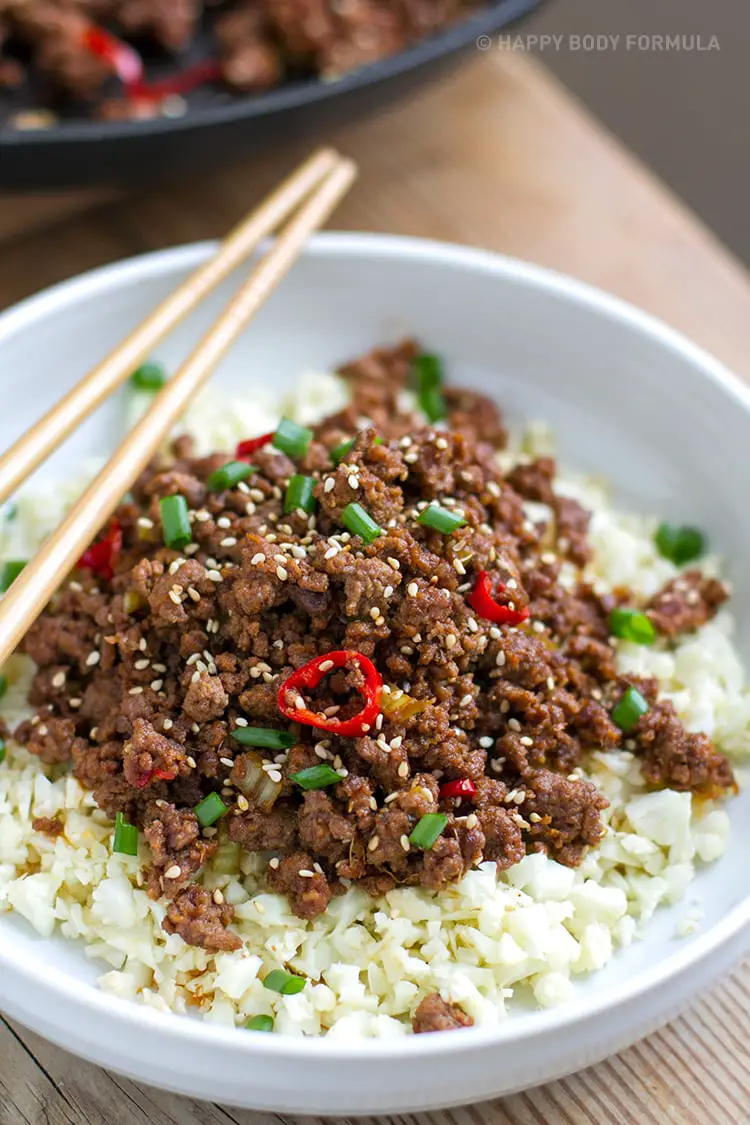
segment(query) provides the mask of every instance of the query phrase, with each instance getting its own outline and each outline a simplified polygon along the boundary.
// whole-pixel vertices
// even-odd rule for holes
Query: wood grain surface
[[[486,247],[541,262],[616,292],[687,332],[744,376],[750,377],[750,280],[741,266],[661,184],[624,152],[540,67],[519,56],[489,53],[407,104],[327,138],[361,162],[362,182],[336,215],[335,226],[434,237]],[[410,1125],[734,1125],[750,1121],[750,966],[743,966],[665,1029],[619,1055],[570,1078],[510,1098],[465,1109],[371,1121],[380,1125],[403,1120]],[[281,145],[272,156],[242,162],[170,187],[105,204],[71,218],[67,199],[66,218],[0,248],[0,307],[80,271],[123,256],[222,233],[308,146]],[[0,1125],[256,1125],[276,1119],[287,1125],[294,1119],[198,1103],[135,1084],[77,1060],[16,1025],[0,1022]],[[31,225],[23,202],[0,201],[0,212],[18,231]],[[55,217],[54,200],[44,218]]]

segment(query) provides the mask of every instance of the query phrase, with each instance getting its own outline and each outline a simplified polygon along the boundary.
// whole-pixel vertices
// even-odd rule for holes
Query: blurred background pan
[[[398,54],[366,66],[335,81],[304,79],[261,94],[237,95],[207,86],[188,95],[185,114],[142,121],[99,121],[82,118],[61,119],[48,128],[20,129],[0,125],[0,190],[19,191],[91,185],[138,184],[176,175],[228,157],[272,147],[275,140],[301,133],[316,141],[336,126],[363,117],[388,104],[408,96],[418,85],[454,64],[462,54],[475,53],[480,36],[494,37],[540,6],[543,0],[500,0],[464,20]],[[31,85],[5,99],[0,95],[1,116],[39,107],[40,98]],[[206,56],[210,46],[198,38],[182,66]],[[170,76],[168,67],[157,71],[157,78]],[[495,37],[491,49],[498,50]]]

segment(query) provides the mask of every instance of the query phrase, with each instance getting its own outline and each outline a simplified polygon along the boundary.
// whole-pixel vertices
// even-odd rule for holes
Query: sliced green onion
[[[207,481],[208,488],[215,491],[221,491],[235,486],[256,471],[255,467],[241,461],[230,461],[220,468],[211,473]]]
[[[437,389],[431,389],[420,394],[418,397],[419,406],[429,421],[433,423],[444,420],[447,416],[447,407],[441,391]]]
[[[618,607],[611,611],[609,623],[610,631],[614,636],[637,644],[646,645],[652,644],[656,637],[656,630],[650,618],[643,612],[628,607]]]
[[[179,549],[191,542],[192,534],[187,503],[184,497],[180,495],[174,495],[160,499],[160,506],[164,543],[168,548]]]
[[[6,592],[27,564],[27,560],[15,560],[4,563],[0,574],[0,593]]]
[[[452,512],[433,502],[418,517],[417,522],[424,526],[432,528],[444,534],[450,534],[454,531],[466,525],[466,520]]]
[[[230,732],[233,739],[243,745],[275,750],[289,749],[298,741],[297,737],[289,732],[271,728],[267,728],[247,726],[248,727],[238,727]]]
[[[331,449],[330,453],[330,457],[333,462],[338,465],[345,456],[350,452],[354,445],[356,438],[352,438],[342,442]]]
[[[639,720],[649,709],[649,705],[641,693],[634,687],[630,685],[612,712],[612,720],[623,732],[627,733],[635,727]]]
[[[263,1032],[272,1032],[274,1028],[274,1020],[272,1016],[268,1015],[257,1015],[248,1020],[244,1027],[249,1030]]]
[[[342,442],[331,449],[330,453],[330,457],[333,462],[338,465],[351,450],[357,438],[352,438]],[[378,445],[382,444],[382,438],[375,436],[373,444]]]
[[[265,988],[283,995],[292,995],[297,994],[303,990],[306,982],[306,978],[292,974],[280,969],[276,969],[267,974],[262,983]]]
[[[657,530],[653,540],[660,554],[671,561],[676,565],[680,566],[697,559],[705,553],[707,546],[706,538],[700,530],[689,526],[678,527],[663,522]]]
[[[203,827],[211,826],[227,813],[227,807],[216,792],[212,792],[205,798],[194,808],[194,812],[198,820]]]
[[[161,389],[166,381],[167,377],[166,373],[162,365],[152,362],[148,362],[140,366],[131,376],[131,383],[134,388],[142,391],[155,392]]]
[[[136,827],[125,820],[122,812],[117,812],[115,822],[115,828],[113,846],[113,852],[131,856],[137,856],[138,852],[138,831]]]
[[[6,693],[8,689],[8,682],[7,678],[4,674],[0,674],[0,698],[2,698]]]
[[[301,509],[308,514],[312,514],[315,510],[317,502],[312,493],[316,483],[314,478],[296,473],[290,479],[286,491],[284,502],[284,513],[290,513]]]
[[[305,790],[312,790],[321,789],[339,783],[342,779],[341,775],[328,765],[321,763],[290,775],[290,779]]]
[[[273,437],[272,443],[275,447],[293,458],[301,458],[306,453],[313,438],[313,431],[283,417]]]
[[[419,406],[428,419],[433,423],[444,419],[447,415],[447,409],[441,388],[444,380],[441,360],[434,354],[424,353],[416,357],[414,366],[417,388],[417,395]]]
[[[361,505],[357,503],[349,503],[344,509],[341,515],[342,523],[351,533],[360,537],[367,545],[383,533],[379,525],[375,522]]]
[[[442,361],[437,355],[430,353],[422,353],[415,358],[414,369],[418,393],[441,387],[444,381]]]
[[[421,818],[409,836],[409,843],[423,850],[430,850],[444,830],[448,822],[448,816],[444,814],[425,814]]]
[[[0,763],[5,762],[6,754],[6,745],[4,740],[0,738]]]

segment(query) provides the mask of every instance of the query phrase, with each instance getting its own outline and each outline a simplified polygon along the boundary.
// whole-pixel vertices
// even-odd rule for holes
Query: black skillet
[[[331,83],[307,78],[263,94],[238,96],[206,86],[188,96],[185,116],[134,122],[99,122],[81,117],[68,117],[48,129],[20,130],[0,126],[0,190],[20,191],[100,184],[146,183],[209,166],[214,162],[261,148],[271,148],[275,140],[303,133],[313,143],[325,137],[335,126],[373,113],[382,107],[404,97],[424,79],[438,76],[460,53],[485,49],[498,51],[498,32],[535,9],[543,0],[497,0],[490,7],[399,54],[368,66]],[[38,105],[38,94],[31,88],[14,95],[13,111]],[[209,44],[198,42],[184,64],[206,56]],[[157,69],[157,79],[170,72]]]

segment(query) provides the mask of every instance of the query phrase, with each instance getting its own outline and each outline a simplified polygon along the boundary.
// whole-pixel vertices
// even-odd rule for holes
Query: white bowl
[[[546,418],[559,430],[562,458],[586,470],[606,471],[626,505],[700,523],[730,561],[741,649],[750,652],[750,522],[746,517],[750,395],[725,369],[687,340],[632,307],[562,276],[493,255],[434,243],[358,234],[325,234],[317,239],[216,376],[229,384],[288,383],[303,369],[321,369],[381,342],[411,333],[445,356],[452,378],[487,390],[515,417]],[[691,890],[700,897],[706,921],[691,938],[674,938],[680,906],[657,913],[642,941],[617,954],[610,966],[576,988],[574,1001],[552,1011],[521,1013],[495,1029],[352,1043],[253,1035],[151,1010],[102,993],[93,984],[98,971],[73,943],[41,939],[12,914],[0,917],[0,1004],[7,1013],[69,1050],[132,1077],[197,1097],[281,1112],[366,1114],[424,1109],[487,1099],[563,1075],[625,1047],[663,1022],[750,947],[750,898],[746,879],[750,834],[750,795],[731,802],[733,837],[725,858],[701,872]],[[210,252],[208,245],[197,245],[119,263],[57,287],[0,316],[4,409],[0,415],[0,447],[5,447]],[[111,446],[118,431],[119,405],[112,400],[41,471],[56,475],[75,457]],[[174,365],[226,298],[229,284],[159,353]]]

